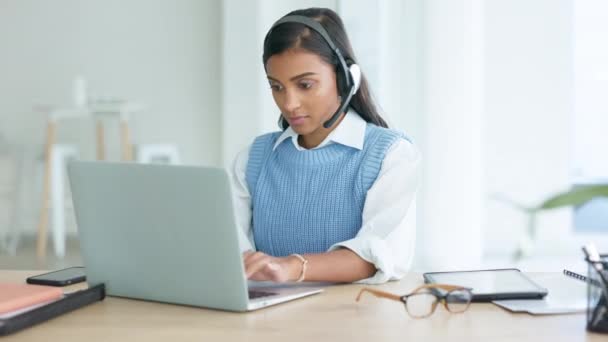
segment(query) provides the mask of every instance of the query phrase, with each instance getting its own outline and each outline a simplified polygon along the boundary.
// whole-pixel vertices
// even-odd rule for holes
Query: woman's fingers
[[[255,273],[251,275],[250,280],[263,281],[283,282],[288,281],[287,274],[282,266],[276,262],[270,261],[262,267]]]
[[[248,279],[262,281],[286,281],[287,279],[285,270],[278,261],[278,259],[266,255],[261,256],[256,256],[249,259],[245,267],[246,275]]]
[[[271,258],[270,256],[264,253],[260,252],[254,252],[246,255],[243,260],[246,272],[248,274],[254,270],[259,270],[267,261],[267,260]]]
[[[244,256],[244,260],[243,261],[246,269],[251,265],[252,265],[258,262],[262,259],[263,259],[271,257],[264,253],[260,252],[253,252]]]
[[[259,281],[267,281],[284,282],[289,280],[287,269],[282,264],[280,259],[273,257],[261,252],[247,251],[243,253],[243,259],[246,276],[249,279]]]
[[[288,273],[284,266],[281,264],[272,262],[268,264],[267,265],[266,269],[268,270],[267,276],[268,274],[268,280],[276,282],[285,282],[289,280],[288,277]]]
[[[270,262],[267,258],[263,258],[265,259],[259,260],[252,264],[251,264],[245,268],[245,273],[247,276],[247,278],[251,278],[254,274],[258,276],[258,278],[261,274],[265,278],[267,272],[265,270]]]

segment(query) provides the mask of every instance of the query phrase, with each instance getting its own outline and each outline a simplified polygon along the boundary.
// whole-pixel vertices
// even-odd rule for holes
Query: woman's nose
[[[291,112],[292,112],[299,108],[301,104],[298,96],[296,92],[291,90],[286,90],[285,94],[284,103],[284,107],[286,111]]]

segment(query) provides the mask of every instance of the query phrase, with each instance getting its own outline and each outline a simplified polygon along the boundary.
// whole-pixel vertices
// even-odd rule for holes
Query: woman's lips
[[[288,119],[289,124],[293,126],[296,125],[300,125],[304,123],[307,117],[308,116],[295,116],[297,117],[292,117]]]

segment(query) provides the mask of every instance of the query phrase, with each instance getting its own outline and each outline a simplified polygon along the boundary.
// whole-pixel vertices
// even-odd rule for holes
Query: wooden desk
[[[450,314],[439,306],[431,318],[416,320],[410,318],[399,303],[365,296],[359,304],[354,301],[360,285],[342,285],[328,288],[322,294],[248,313],[234,313],[108,297],[103,301],[6,337],[1,341],[132,341],[303,341],[397,341],[401,342],[412,341],[568,341],[608,341],[608,335],[586,333],[585,314],[546,316],[532,316],[525,314],[512,314],[491,304],[474,303],[468,311],[462,314]],[[383,285],[378,288],[397,293],[405,293],[421,283],[421,275],[413,274],[402,281]],[[27,276],[40,273],[29,271],[0,271],[0,281],[22,282]]]

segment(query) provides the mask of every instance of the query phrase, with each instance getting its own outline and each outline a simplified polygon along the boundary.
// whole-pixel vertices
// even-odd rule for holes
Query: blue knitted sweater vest
[[[335,143],[313,150],[298,151],[290,139],[285,139],[273,152],[273,147],[281,132],[270,133],[257,137],[251,147],[246,172],[246,179],[252,199],[252,226],[254,239],[257,250],[273,256],[285,256],[295,253],[319,253],[327,251],[333,244],[354,238],[361,227],[363,208],[367,192],[378,176],[386,151],[398,139],[404,136],[399,132],[367,124],[363,149],[361,150]]]

